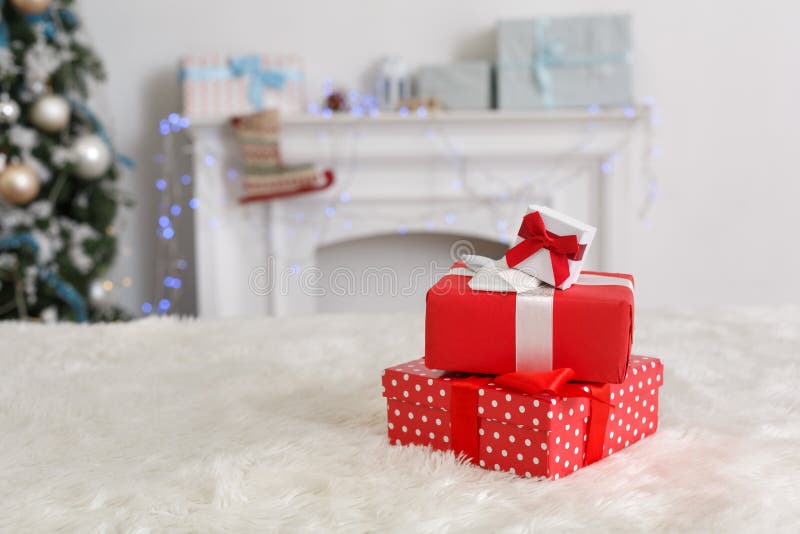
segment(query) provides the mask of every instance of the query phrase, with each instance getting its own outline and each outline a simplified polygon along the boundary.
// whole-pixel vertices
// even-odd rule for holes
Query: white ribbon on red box
[[[471,289],[481,291],[516,293],[515,323],[516,341],[516,370],[535,372],[553,370],[553,308],[555,288],[544,284],[536,278],[519,270],[508,267],[504,259],[496,260],[480,256],[468,255],[462,258],[465,267],[455,267],[447,273],[472,277],[468,285]],[[625,287],[633,291],[633,283],[625,278],[600,274],[580,274],[574,284],[579,285],[611,285]]]

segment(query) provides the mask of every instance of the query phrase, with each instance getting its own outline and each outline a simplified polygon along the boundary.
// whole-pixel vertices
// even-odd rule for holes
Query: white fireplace
[[[333,282],[330,264],[323,273],[319,252],[360,243],[405,247],[400,241],[380,237],[441,234],[507,244],[514,238],[527,203],[546,203],[598,226],[599,232],[587,266],[623,271],[628,263],[627,230],[633,222],[644,141],[642,125],[647,123],[647,107],[633,110],[525,112],[435,113],[424,115],[356,117],[350,115],[286,117],[282,125],[282,151],[287,162],[313,161],[335,170],[336,184],[325,191],[257,204],[240,205],[237,201],[236,169],[241,167],[229,128],[220,123],[192,124],[195,198],[200,202],[195,214],[195,245],[198,315],[206,317],[301,314],[318,311]],[[383,268],[377,248],[374,266]]]

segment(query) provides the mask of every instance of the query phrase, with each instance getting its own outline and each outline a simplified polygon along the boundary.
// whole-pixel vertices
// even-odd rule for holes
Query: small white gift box
[[[532,276],[558,289],[568,289],[577,279],[581,272],[584,260],[596,232],[596,228],[545,206],[531,205],[523,219],[516,242],[505,255],[507,265]]]

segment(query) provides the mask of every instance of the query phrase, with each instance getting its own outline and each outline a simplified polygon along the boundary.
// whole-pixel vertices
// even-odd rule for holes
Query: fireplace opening
[[[384,312],[422,312],[425,308],[425,294],[429,287],[448,270],[451,264],[464,254],[476,254],[494,258],[502,256],[508,248],[506,244],[484,239],[447,234],[425,233],[411,233],[404,235],[385,235],[345,241],[321,247],[317,253],[318,264],[323,275],[319,283],[320,294],[317,301],[317,311],[330,313],[343,312],[373,313]]]

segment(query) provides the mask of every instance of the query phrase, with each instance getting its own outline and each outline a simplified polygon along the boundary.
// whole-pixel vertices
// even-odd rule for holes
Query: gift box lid
[[[534,394],[513,390],[496,385],[491,375],[474,375],[429,369],[425,367],[423,359],[418,359],[388,368],[384,371],[382,379],[384,390],[383,397],[447,411],[451,405],[453,393],[453,384],[465,380],[474,381],[478,388],[477,416],[484,419],[500,421],[509,424],[536,430],[549,428],[552,419],[560,421],[583,413],[588,418],[589,397],[563,397],[544,393]],[[609,386],[611,403],[615,407],[624,401],[625,395],[635,395],[636,389],[653,388],[662,386],[663,365],[659,359],[641,356],[632,356],[628,376],[623,384]],[[581,385],[588,396],[589,384]]]

